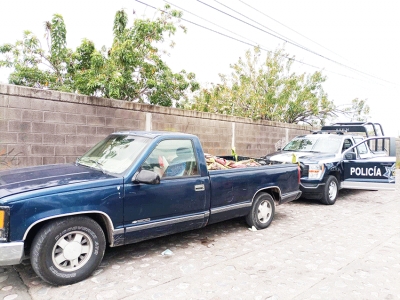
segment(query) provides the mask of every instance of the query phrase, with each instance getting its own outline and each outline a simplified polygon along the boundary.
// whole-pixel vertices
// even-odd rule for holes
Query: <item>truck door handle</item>
[[[195,189],[196,193],[198,191],[204,191],[205,189],[205,188],[204,184],[198,184],[200,185],[195,185]]]

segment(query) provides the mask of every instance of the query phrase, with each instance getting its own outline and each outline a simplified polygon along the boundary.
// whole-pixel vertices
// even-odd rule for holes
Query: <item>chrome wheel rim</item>
[[[334,200],[336,198],[337,192],[337,186],[335,182],[333,180],[331,183],[330,181],[328,193],[329,193],[329,198],[330,200]]]
[[[258,220],[262,223],[267,223],[271,217],[272,213],[272,207],[269,201],[265,201],[261,202],[258,208]]]
[[[91,257],[93,248],[93,242],[89,235],[83,232],[79,231],[74,231],[68,233],[64,235],[58,240],[54,246],[52,253],[52,257],[53,263],[58,269],[62,271],[69,272],[79,269],[85,265]]]

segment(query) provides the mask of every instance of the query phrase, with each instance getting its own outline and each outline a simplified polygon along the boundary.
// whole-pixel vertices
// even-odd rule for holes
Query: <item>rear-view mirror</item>
[[[345,159],[348,160],[355,160],[356,158],[356,153],[352,152],[349,152],[345,154]]]
[[[159,184],[160,182],[160,176],[154,172],[152,171],[146,170],[142,170],[133,178],[133,182],[139,183],[152,184]]]

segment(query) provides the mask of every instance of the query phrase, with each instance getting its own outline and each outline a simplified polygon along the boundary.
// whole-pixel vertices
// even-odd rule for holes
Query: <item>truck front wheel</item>
[[[332,205],[335,203],[338,193],[339,188],[338,187],[338,182],[335,176],[330,175],[327,180],[325,185],[323,193],[323,197],[321,200],[322,203],[328,205]]]
[[[260,193],[262,194],[257,195],[253,202],[251,210],[246,217],[246,221],[249,226],[253,226],[257,229],[264,229],[268,227],[271,223],[273,219],[275,210],[275,206],[274,201],[270,194],[264,193]]]
[[[47,224],[38,232],[33,241],[30,257],[32,266],[37,275],[47,282],[54,285],[66,285],[78,282],[88,277],[99,265],[103,257],[106,244],[104,232],[97,222],[90,218],[81,216],[58,219]]]

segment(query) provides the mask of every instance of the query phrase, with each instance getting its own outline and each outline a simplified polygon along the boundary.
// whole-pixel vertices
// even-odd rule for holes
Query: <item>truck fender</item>
[[[267,193],[271,195],[273,199],[276,206],[279,205],[282,197],[280,188],[277,186],[271,186],[267,187],[257,190],[252,199],[252,202],[250,203],[253,203],[255,198],[256,198],[259,193]]]
[[[81,211],[79,212],[69,213],[50,216],[48,217],[42,218],[32,223],[26,230],[23,237],[23,241],[31,242],[37,232],[46,222],[57,219],[62,218],[79,215],[85,215],[95,220],[102,228],[104,232],[108,242],[111,247],[116,246],[122,245],[124,244],[123,240],[124,230],[123,228],[119,229],[115,229],[112,221],[110,217],[105,213],[101,211]]]

